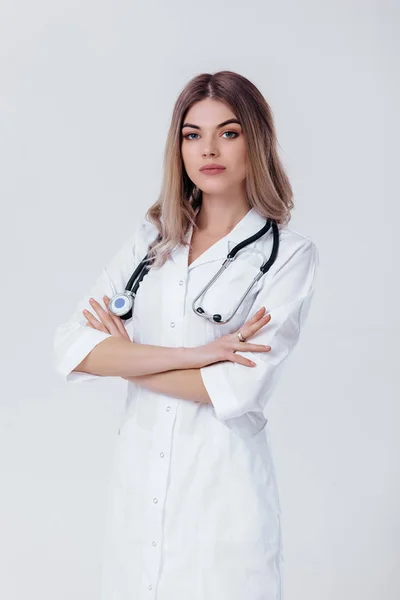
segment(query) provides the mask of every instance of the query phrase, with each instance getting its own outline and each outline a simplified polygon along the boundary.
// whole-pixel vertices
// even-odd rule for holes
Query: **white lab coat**
[[[278,256],[270,271],[256,284],[234,318],[225,325],[212,324],[192,312],[192,300],[219,268],[233,246],[255,233],[265,224],[265,219],[253,207],[229,234],[211,246],[188,267],[188,248],[177,247],[162,268],[150,270],[141,283],[130,324],[133,342],[172,347],[202,345],[224,334],[236,332],[244,322],[263,305],[271,315],[271,321],[248,341],[271,345],[269,353],[240,353],[258,363],[253,368],[226,361],[203,367],[199,372],[213,404],[206,405],[153,392],[128,381],[126,405],[116,443],[110,487],[102,577],[102,600],[282,600],[282,568],[281,513],[274,466],[269,446],[266,407],[286,359],[295,346],[310,307],[318,261],[316,246],[311,240],[285,226],[280,228],[280,248]],[[93,311],[88,301],[91,296],[103,304],[102,297],[123,291],[131,274],[159,232],[144,218],[77,306],[69,321],[57,328],[55,335],[55,367],[66,382],[77,382],[96,379],[95,375],[70,372],[94,347],[110,335],[86,327],[82,309]],[[273,235],[271,231],[244,250],[204,297],[202,305],[208,312],[225,315],[236,303],[271,252]]]

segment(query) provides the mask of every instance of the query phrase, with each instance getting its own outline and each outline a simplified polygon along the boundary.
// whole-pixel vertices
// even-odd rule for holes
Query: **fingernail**
[[[270,349],[272,348],[268,345],[264,346],[268,349]]]

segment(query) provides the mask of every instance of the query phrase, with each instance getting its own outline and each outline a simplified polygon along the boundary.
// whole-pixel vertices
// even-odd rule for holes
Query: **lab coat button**
[[[170,325],[173,329],[175,326],[175,322],[171,322]]]
[[[153,548],[154,547],[156,546],[156,542],[154,540],[152,543]]]
[[[171,407],[169,406],[167,406],[166,409],[166,411],[170,411]]]
[[[183,280],[180,280],[179,283],[180,286],[182,286],[184,282]]]
[[[152,590],[152,585],[149,585],[148,588],[148,590]]]
[[[162,458],[164,457],[164,453],[162,451],[160,454],[161,459]]]
[[[156,498],[154,498],[153,501],[154,504],[158,503],[158,499]]]

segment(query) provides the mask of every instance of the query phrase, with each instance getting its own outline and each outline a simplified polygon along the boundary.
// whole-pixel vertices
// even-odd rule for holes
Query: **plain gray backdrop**
[[[69,318],[79,300],[158,195],[164,144],[175,99],[188,80],[199,73],[228,69],[244,74],[258,86],[273,109],[281,155],[293,185],[295,206],[290,227],[314,240],[321,256],[316,292],[306,327],[267,410],[283,513],[285,600],[397,600],[400,595],[400,534],[398,341],[399,337],[398,205],[399,5],[387,0],[286,1],[208,2],[113,2],[104,0],[2,1],[0,19],[1,85],[0,158],[2,301],[0,451],[0,596],[9,600],[98,600],[101,558],[108,480],[118,424],[123,412],[126,382],[118,378],[66,385],[53,369],[52,345],[55,326]]]

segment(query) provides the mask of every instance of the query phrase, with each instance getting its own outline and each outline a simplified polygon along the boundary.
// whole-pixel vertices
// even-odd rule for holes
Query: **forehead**
[[[216,125],[230,118],[235,118],[236,116],[232,109],[226,104],[218,100],[212,99],[205,99],[196,103],[190,108],[186,114],[184,121],[206,127]]]

